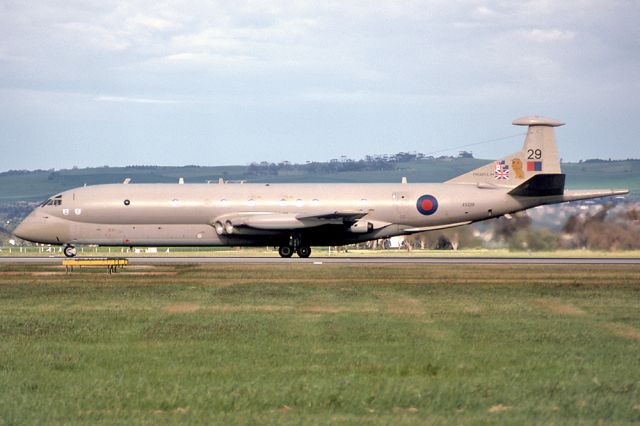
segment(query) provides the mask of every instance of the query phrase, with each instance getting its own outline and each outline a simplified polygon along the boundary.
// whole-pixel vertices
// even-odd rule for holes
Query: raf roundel
[[[423,195],[418,198],[416,205],[417,209],[421,214],[426,215],[432,215],[437,211],[438,207],[438,201],[434,196],[430,195]]]

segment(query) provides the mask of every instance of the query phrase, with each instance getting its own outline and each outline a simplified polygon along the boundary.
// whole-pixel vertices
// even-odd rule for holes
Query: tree
[[[494,226],[494,232],[495,236],[509,242],[514,234],[520,230],[528,228],[531,224],[531,218],[524,212],[512,214],[510,219],[503,217],[497,219]]]
[[[529,228],[522,229],[513,234],[509,242],[509,248],[513,251],[553,251],[557,249],[558,245],[558,237],[550,231],[546,229],[538,229],[527,227]]]

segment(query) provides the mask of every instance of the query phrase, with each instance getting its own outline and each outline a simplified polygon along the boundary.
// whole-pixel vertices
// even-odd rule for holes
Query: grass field
[[[279,266],[242,265],[131,267],[110,277],[101,270],[85,270],[66,275],[59,267],[0,265],[0,424],[49,423],[233,423],[466,424],[470,423],[545,424],[631,424],[640,422],[640,266],[488,266],[368,266],[307,264]]]

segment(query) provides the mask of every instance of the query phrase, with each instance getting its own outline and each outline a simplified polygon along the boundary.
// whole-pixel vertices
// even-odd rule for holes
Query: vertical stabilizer
[[[445,183],[452,183],[485,185],[492,185],[511,188],[516,187],[539,174],[561,174],[560,162],[556,144],[554,128],[565,124],[555,119],[540,117],[523,117],[513,121],[513,125],[524,126],[529,126],[522,150],[452,179]]]

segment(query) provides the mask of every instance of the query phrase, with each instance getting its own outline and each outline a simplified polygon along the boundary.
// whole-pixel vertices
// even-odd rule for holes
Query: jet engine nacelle
[[[216,221],[213,226],[217,234],[220,235],[230,234],[234,233],[234,227],[230,220],[228,220],[223,223],[219,221]]]
[[[215,230],[218,235],[220,235],[224,234],[224,226],[220,221],[216,221],[214,225]]]
[[[373,223],[370,222],[365,220],[362,220],[355,222],[349,229],[350,232],[355,233],[367,233],[373,231],[374,227]]]

